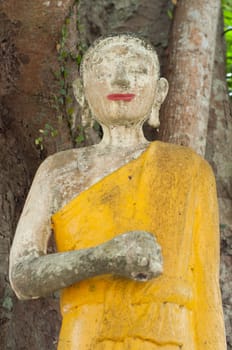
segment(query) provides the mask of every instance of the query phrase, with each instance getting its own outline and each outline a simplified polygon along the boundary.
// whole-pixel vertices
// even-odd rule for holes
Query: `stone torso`
[[[120,233],[136,229],[144,230],[155,234],[162,248],[164,260],[164,273],[158,278],[143,284],[111,276],[105,276],[97,277],[78,283],[64,291],[61,298],[61,303],[63,318],[63,325],[60,337],[60,345],[59,349],[63,349],[62,340],[72,338],[71,344],[78,342],[83,348],[94,349],[103,349],[103,342],[107,347],[107,337],[120,349],[124,349],[126,341],[130,349],[139,349],[149,343],[151,349],[161,349],[164,345],[169,349],[179,349],[190,350],[195,349],[192,337],[191,327],[192,317],[191,309],[194,302],[194,283],[191,269],[194,254],[193,243],[195,233],[193,233],[195,204],[194,200],[197,189],[195,180],[200,161],[191,151],[179,149],[179,155],[174,156],[172,147],[161,143],[155,143],[138,159],[128,164],[81,194],[54,216],[55,229],[58,251],[87,248],[102,243]],[[87,336],[88,332],[84,325],[89,323],[92,318],[96,320],[97,324],[101,324],[100,328],[93,327],[91,337]],[[78,339],[73,334],[73,329],[83,327]],[[135,338],[141,339],[136,343],[132,343]],[[87,304],[89,312],[84,311]],[[118,344],[122,341],[121,348]]]
[[[49,196],[50,200],[50,207],[53,213],[61,209],[66,204],[80,193],[87,189],[100,180],[111,173],[139,156],[146,148],[148,144],[141,145],[136,149],[118,149],[116,148],[110,151],[106,148],[95,146],[81,149],[77,149],[61,152],[51,157],[48,173],[50,179],[51,187]]]

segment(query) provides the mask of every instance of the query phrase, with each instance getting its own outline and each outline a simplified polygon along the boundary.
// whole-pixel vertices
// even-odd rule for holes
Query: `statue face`
[[[154,101],[157,88],[158,70],[158,64],[155,60],[153,52],[142,46],[137,39],[121,37],[115,37],[104,45],[95,48],[93,54],[84,64],[83,71],[84,89],[89,104],[96,119],[105,125],[128,125],[137,124],[143,122],[150,112]]]

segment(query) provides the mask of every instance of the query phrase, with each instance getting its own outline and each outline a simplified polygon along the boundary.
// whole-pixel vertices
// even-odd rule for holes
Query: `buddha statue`
[[[38,169],[18,224],[10,256],[10,278],[12,287],[19,299],[26,299],[42,297],[61,289],[60,305],[63,320],[58,345],[58,350],[117,350],[147,350],[226,350],[221,300],[218,278],[219,256],[218,210],[214,177],[210,166],[191,149],[158,141],[150,143],[144,138],[142,126],[146,120],[156,128],[159,124],[158,116],[160,107],[167,94],[168,86],[166,79],[160,78],[158,56],[149,44],[132,35],[121,34],[98,40],[85,54],[82,65],[82,83],[78,80],[74,82],[74,90],[80,104],[86,98],[94,117],[102,126],[104,136],[98,145],[60,152],[47,158]],[[48,239],[53,231],[58,253],[47,254]]]

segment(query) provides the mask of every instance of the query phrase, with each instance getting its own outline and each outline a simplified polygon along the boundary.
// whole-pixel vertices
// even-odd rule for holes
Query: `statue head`
[[[84,56],[82,63],[81,70],[83,81],[83,89],[84,93],[95,119],[102,124],[107,126],[112,125],[126,125],[124,126],[143,124],[146,119],[154,127],[159,127],[159,120],[158,116],[160,107],[167,94],[168,88],[168,83],[166,79],[160,77],[158,57],[152,46],[141,39],[132,35],[121,34],[97,40],[88,50]],[[75,94],[79,102],[83,101],[83,97],[80,93],[80,82],[75,81],[73,85]]]

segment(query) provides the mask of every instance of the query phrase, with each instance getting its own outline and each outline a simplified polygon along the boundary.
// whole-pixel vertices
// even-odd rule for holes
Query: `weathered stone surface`
[[[41,257],[31,254],[26,258],[21,260],[12,267],[11,272],[11,280],[13,283],[13,287],[19,298],[23,300],[47,296],[56,291],[80,281],[99,275],[110,274],[116,275],[139,281],[147,281],[159,276],[163,270],[163,265],[161,249],[155,238],[152,234],[142,231],[132,231],[120,235],[113,239],[105,243],[92,248],[56,254],[51,254]],[[5,299],[5,308],[10,304],[8,299]]]

